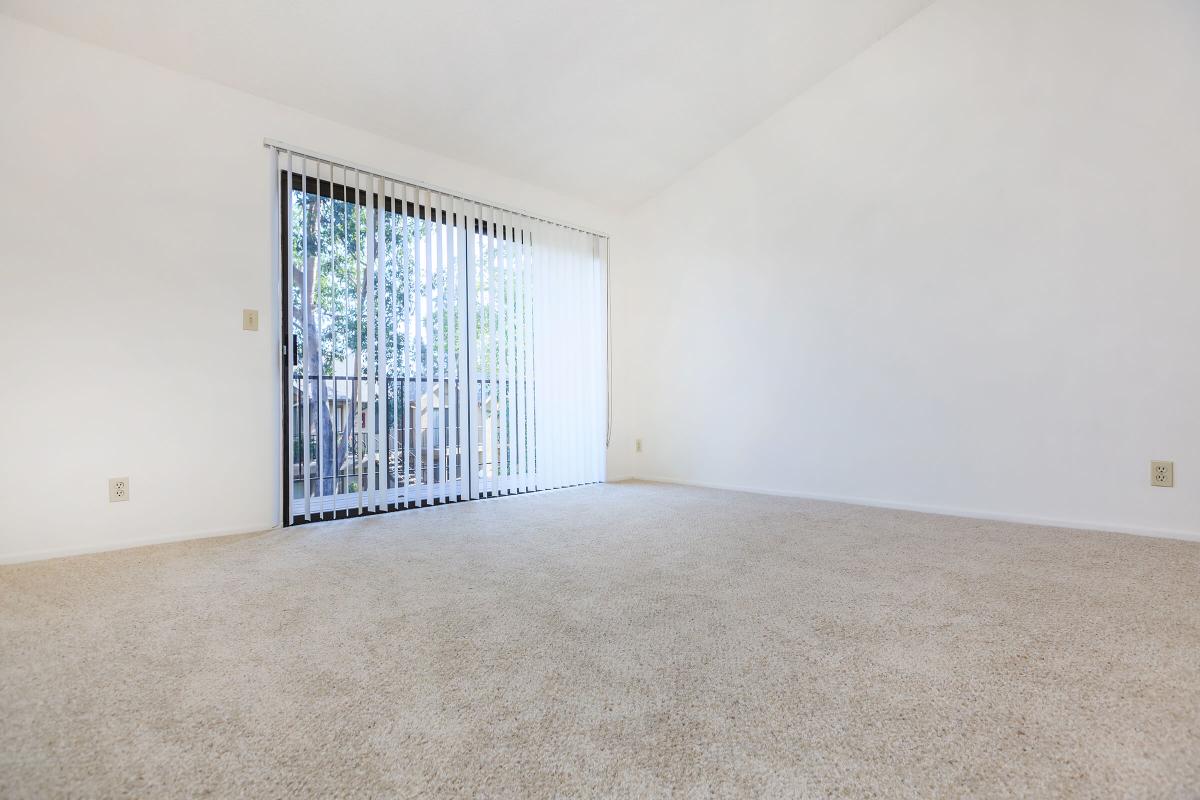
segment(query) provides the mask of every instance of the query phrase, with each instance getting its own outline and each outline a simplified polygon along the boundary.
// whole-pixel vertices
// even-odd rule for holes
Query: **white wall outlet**
[[[243,309],[242,314],[243,326],[243,330],[248,331],[257,331],[259,327],[259,312],[255,309]]]
[[[129,500],[129,477],[117,477],[115,478],[110,478],[108,482],[110,502],[123,502]]]
[[[1165,487],[1169,488],[1174,486],[1174,469],[1173,462],[1169,461],[1151,461],[1151,485],[1157,487]]]
[[[638,437],[635,441],[635,453],[642,453],[642,439]]]

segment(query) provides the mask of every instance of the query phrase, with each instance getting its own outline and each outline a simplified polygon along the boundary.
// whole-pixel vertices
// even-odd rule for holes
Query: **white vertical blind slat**
[[[531,222],[529,226],[530,244],[526,290],[529,321],[529,392],[534,413],[530,420],[531,434],[531,459],[533,463],[532,489],[539,490],[544,488],[546,461],[542,442],[545,432],[545,421],[543,412],[546,396],[539,366],[542,346],[540,341],[544,324],[543,305],[540,301],[541,276],[541,249],[547,246],[544,229],[537,222]]]
[[[367,464],[365,480],[367,509],[375,510],[377,484],[374,469],[378,441],[376,433],[378,399],[375,380],[376,368],[376,355],[375,350],[377,318],[375,312],[376,300],[376,276],[375,272],[376,242],[376,226],[374,178],[367,178],[367,221],[366,258],[364,266],[364,300],[366,324],[366,337],[363,363],[366,370],[365,383],[363,394],[367,404]]]
[[[438,350],[435,331],[437,327],[434,288],[437,284],[438,239],[437,228],[436,193],[430,192],[426,198],[428,202],[425,208],[429,247],[427,253],[425,287],[428,304],[425,310],[426,354],[426,389],[429,398],[426,404],[425,431],[427,466],[426,474],[428,478],[425,499],[431,506],[438,493],[438,471],[442,464],[437,456],[439,425],[437,417],[433,412],[435,402],[440,406],[437,388]]]
[[[492,390],[494,425],[493,452],[493,473],[495,477],[495,495],[503,494],[504,482],[503,448],[505,417],[502,396],[501,373],[502,363],[501,338],[502,333],[501,316],[502,295],[500,285],[502,269],[503,215],[499,209],[493,209],[494,228],[491,264],[491,282],[489,288],[491,327]]]
[[[546,300],[553,295],[551,263],[557,236],[549,226],[539,225],[538,229],[538,240],[535,244],[535,271],[534,276],[535,306],[537,315],[535,324],[539,332],[535,344],[537,400],[540,411],[538,425],[539,488],[546,489],[556,485],[556,472],[554,444],[557,440],[553,410],[556,402],[555,377],[548,367],[553,361],[549,332],[554,328],[555,317],[554,310]]]
[[[319,190],[316,196],[315,243],[309,243],[308,159],[304,158],[302,166],[300,195],[303,212],[303,246],[301,257],[304,267],[305,293],[304,329],[306,340],[305,349],[314,351],[315,358],[310,361],[306,354],[306,373],[305,382],[308,395],[308,403],[316,412],[315,426],[316,436],[316,493],[318,497],[319,512],[324,518],[324,505],[325,485],[323,472],[325,461],[324,457],[323,414],[325,410],[321,352],[320,321],[318,317],[318,309],[314,308],[308,287],[317,285],[320,274],[320,242],[321,220]],[[312,436],[312,429],[306,421],[305,440]],[[305,467],[305,483],[311,483],[307,461]],[[313,248],[314,257],[310,265],[310,244]],[[320,170],[318,166],[316,175],[319,189]],[[311,411],[306,405],[306,415],[311,416]]]
[[[360,221],[362,216],[358,205],[361,174],[356,170],[354,174],[354,182],[351,186],[352,199],[349,207],[353,221],[354,284],[351,288],[354,300],[354,355],[353,366],[354,372],[355,402],[350,409],[352,420],[350,445],[347,449],[347,457],[352,458],[357,492],[357,507],[360,514],[363,510],[364,498],[363,486],[364,480],[361,441],[364,433],[361,409],[366,391],[362,374],[363,341],[362,328],[365,290],[368,282],[364,273],[365,267],[362,262]]]
[[[332,402],[332,415],[327,421],[332,433],[328,443],[324,435],[324,418],[329,416],[329,410],[324,401],[326,396],[324,362],[318,353],[318,405],[316,438],[318,443],[318,484],[322,519],[325,514],[328,487],[334,495],[340,494],[342,486],[339,476],[340,466],[336,455],[341,439],[340,429],[339,400],[340,387],[338,371],[339,362],[345,362],[345,349],[339,347],[336,326],[330,341],[330,370]],[[339,244],[343,247],[348,245],[345,233],[348,223],[344,199],[339,203],[333,189],[335,179],[334,165],[330,164],[330,221],[328,234],[330,259],[330,293],[338,291],[336,270],[334,265]],[[313,333],[319,348],[323,332],[320,320],[314,319],[315,329]],[[325,450],[328,446],[333,448],[329,459],[331,467],[330,475],[325,474]],[[339,243],[337,223],[339,205],[341,206],[342,236]],[[319,273],[314,279],[314,294],[320,289]],[[343,168],[341,180],[343,186],[347,183],[348,171]],[[321,238],[318,234],[318,252],[321,245]],[[317,177],[319,190],[320,171]]]
[[[501,236],[498,259],[499,263],[497,290],[498,366],[498,380],[501,412],[500,441],[500,457],[502,480],[502,495],[511,492],[511,445],[512,441],[509,375],[509,312],[507,287],[511,266],[511,234],[512,226],[511,215],[507,212],[501,212]]]
[[[534,357],[536,332],[533,309],[531,302],[532,294],[534,236],[533,228],[527,223],[525,233],[526,240],[522,292],[524,309],[525,325],[524,357],[526,374],[527,416],[527,431],[529,462],[528,488],[533,491],[538,488],[537,447],[537,405],[534,378],[536,373]]]
[[[461,498],[460,482],[462,475],[461,439],[463,435],[462,422],[462,354],[460,350],[463,341],[462,332],[462,276],[464,260],[462,231],[465,227],[461,200],[451,197],[447,230],[452,253],[447,300],[452,310],[447,328],[449,336],[449,381],[451,389],[450,439],[450,473],[451,479],[450,498],[456,501]]]
[[[406,391],[405,406],[406,430],[406,451],[405,464],[406,476],[411,470],[411,477],[405,477],[405,505],[412,505],[416,500],[414,486],[420,479],[420,454],[418,442],[421,394],[419,390],[419,357],[418,310],[419,306],[418,287],[419,262],[416,237],[418,233],[417,208],[419,196],[414,188],[406,185],[404,193],[405,223],[405,283],[406,287],[405,312],[405,366],[404,370]]]
[[[399,310],[397,324],[399,331],[400,353],[397,373],[400,387],[398,424],[400,428],[400,456],[398,502],[406,508],[409,504],[410,465],[413,458],[411,444],[412,430],[410,408],[412,400],[412,386],[409,379],[412,341],[409,322],[411,310],[411,271],[410,262],[411,218],[409,214],[407,185],[401,185],[397,193],[399,202],[399,231],[397,247],[398,269],[397,277]]]
[[[570,389],[571,369],[563,354],[570,351],[572,334],[569,316],[562,309],[571,302],[569,272],[571,264],[570,231],[560,231],[560,248],[556,255],[554,269],[556,285],[557,328],[562,334],[555,337],[555,355],[558,366],[558,398],[555,415],[557,433],[559,474],[555,486],[571,486],[571,431],[564,414],[558,410],[568,407],[571,402]]]
[[[475,410],[478,374],[476,363],[479,348],[473,344],[476,333],[476,310],[477,302],[475,273],[476,269],[475,246],[476,241],[477,207],[469,201],[465,204],[463,237],[464,249],[465,307],[466,327],[463,340],[466,369],[466,383],[465,398],[467,443],[463,471],[468,499],[478,499],[478,472],[479,468],[477,452],[478,441],[476,430],[478,419]]]
[[[440,466],[440,500],[448,503],[450,494],[450,474],[449,445],[452,414],[450,368],[452,341],[449,335],[452,331],[449,321],[451,314],[449,299],[448,252],[449,239],[447,230],[452,223],[449,213],[449,198],[442,195],[438,212],[439,222],[437,230],[439,257],[437,286],[438,290],[438,312],[437,323],[439,347],[438,362],[438,382],[441,395],[438,428],[440,435],[438,446]]]
[[[521,297],[522,255],[521,235],[525,225],[521,220],[521,231],[514,230],[512,250],[512,276],[509,283],[512,293],[512,324],[509,329],[512,334],[512,406],[514,417],[515,444],[514,471],[516,478],[515,492],[527,492],[526,441],[524,437],[524,371],[522,363],[524,336],[524,326],[521,319]]]
[[[572,231],[571,240],[571,268],[569,273],[572,306],[582,312],[583,306],[582,279],[585,266],[583,245],[586,240],[586,234]],[[586,415],[581,415],[580,424],[571,425],[572,467],[571,485],[582,484],[582,441],[585,435]],[[582,379],[584,371],[575,364],[571,371],[571,396],[576,408],[584,409],[584,403]],[[571,322],[572,346],[573,352],[582,354],[584,341],[582,326],[583,315],[579,312]]]
[[[397,214],[396,185],[393,180],[390,184],[390,191],[385,194],[386,199],[391,205],[390,236],[387,236],[387,263],[391,263],[392,269],[386,287],[392,297],[388,319],[391,324],[390,356],[386,361],[388,393],[390,399],[391,421],[387,426],[387,453],[390,488],[388,493],[389,509],[399,504],[399,455],[401,450],[399,416],[399,384],[398,380],[399,344],[398,284],[396,278],[398,274],[397,224],[400,218]]]
[[[349,319],[344,317],[345,341],[339,341],[335,318],[330,345],[330,376],[332,387],[332,414],[328,420],[332,431],[330,460],[332,472],[323,479],[332,481],[332,494],[337,495],[349,492],[349,485],[342,479],[343,465],[338,457],[341,442],[347,435],[344,429],[350,417],[341,413],[343,395],[349,407]],[[340,202],[334,200],[331,181],[331,204],[330,249],[331,260],[336,258],[336,248],[341,247],[343,251],[351,245],[348,232],[350,225],[347,194],[345,190]],[[331,266],[330,293],[340,293],[346,309],[350,308],[349,299],[346,295],[346,288],[340,285],[334,262]],[[348,186],[349,170],[344,168],[342,172],[341,186]],[[340,205],[341,226],[340,236],[334,215]],[[318,432],[318,441],[324,443],[325,437]],[[324,385],[324,368],[319,384]],[[329,409],[322,409],[320,413],[329,413]],[[331,164],[331,179],[334,170]],[[318,337],[322,335],[318,329]]]
[[[473,275],[474,286],[472,301],[474,307],[475,323],[471,333],[474,349],[472,357],[476,373],[476,383],[472,389],[477,401],[477,418],[475,422],[478,468],[477,497],[487,497],[489,490],[489,448],[488,439],[489,419],[487,377],[486,342],[485,331],[487,323],[486,303],[487,259],[486,243],[488,227],[487,208],[481,205],[476,208],[477,229],[472,241]]]
[[[372,192],[374,205],[375,233],[372,239],[376,244],[373,262],[375,273],[375,319],[376,333],[373,383],[375,387],[375,417],[376,444],[373,450],[372,472],[374,483],[373,509],[378,511],[387,504],[387,477],[388,401],[387,386],[386,311],[385,260],[386,256],[385,223],[384,180],[380,178],[372,181]]]
[[[521,483],[522,491],[530,491],[532,478],[530,448],[530,399],[528,383],[528,326],[525,289],[528,270],[529,234],[527,222],[522,221],[519,237],[517,284],[514,288],[514,295],[517,305],[517,384],[519,396],[519,433],[521,461]]]
[[[427,288],[428,304],[427,314],[428,382],[430,398],[427,408],[426,422],[429,440],[429,483],[427,501],[432,504],[441,497],[441,473],[444,465],[438,452],[442,441],[441,409],[442,398],[438,380],[440,376],[440,338],[438,334],[438,322],[440,311],[437,287],[440,274],[438,262],[440,252],[438,210],[440,199],[436,194],[431,192],[428,197],[427,211],[429,224],[428,233],[429,238]]]
[[[486,210],[487,226],[483,241],[486,276],[485,333],[481,338],[485,370],[485,403],[483,412],[486,423],[486,454],[487,494],[491,496],[497,493],[498,466],[497,447],[497,425],[498,404],[496,400],[496,368],[495,345],[496,338],[495,289],[495,269],[496,251],[495,210],[489,206]]]
[[[559,276],[562,283],[562,302],[574,308],[577,302],[575,291],[574,279],[577,266],[577,255],[575,250],[576,238],[573,232],[565,231],[563,259],[559,269]],[[574,389],[575,372],[573,365],[567,366],[564,353],[573,352],[577,346],[576,333],[571,315],[563,315],[561,323],[564,334],[562,344],[559,349],[559,356],[566,367],[563,372],[563,394],[566,407],[571,407],[577,400]],[[564,446],[563,461],[564,465],[562,484],[566,486],[572,486],[576,484],[575,444],[577,429],[569,424],[565,415],[559,414],[560,433]]]
[[[413,227],[411,243],[412,253],[412,315],[413,399],[412,415],[414,468],[412,500],[415,505],[419,505],[424,494],[425,444],[423,405],[426,399],[425,389],[424,332],[424,283],[422,278],[424,266],[424,206],[421,189],[413,187]]]
[[[493,282],[491,288],[491,308],[493,317],[494,401],[496,425],[495,468],[497,479],[497,494],[504,494],[507,487],[507,411],[505,399],[504,370],[504,330],[503,277],[505,269],[506,246],[505,217],[503,210],[496,209],[495,256],[493,263]]]
[[[424,391],[425,396],[424,409],[424,446],[425,464],[424,501],[432,505],[436,480],[436,465],[434,461],[434,432],[435,428],[434,405],[434,388],[435,350],[433,338],[434,280],[435,243],[433,210],[434,196],[432,192],[427,192],[424,213],[423,287],[425,299],[423,310],[425,374]]]
[[[436,375],[438,399],[437,434],[438,481],[434,498],[439,502],[446,502],[448,495],[448,468],[447,459],[448,437],[448,399],[446,376],[448,364],[448,344],[445,336],[448,308],[446,304],[446,255],[445,224],[443,218],[447,198],[443,195],[438,195],[437,222],[435,229],[437,256],[435,286],[437,297],[435,324],[435,339],[437,344]]]
[[[454,198],[448,195],[443,200],[445,220],[443,228],[443,297],[444,317],[443,328],[444,332],[445,372],[443,378],[446,395],[446,439],[444,447],[446,462],[445,500],[449,502],[455,500],[457,422],[457,392],[455,347],[457,338],[455,324],[457,310],[454,290],[455,256],[454,245],[455,237]]]
[[[591,346],[590,305],[591,271],[593,264],[591,236],[581,232],[578,237],[578,256],[579,266],[575,276],[580,311],[576,325],[579,351],[583,357],[577,370],[580,407],[585,414],[577,427],[577,458],[578,464],[577,483],[581,484],[591,482],[591,449],[588,445],[594,432],[592,424],[594,409],[590,401],[590,370],[581,367],[588,362]]]
[[[609,414],[607,389],[608,377],[608,338],[609,334],[607,314],[608,290],[607,243],[599,237],[593,237],[596,247],[596,258],[592,304],[595,341],[592,364],[600,365],[601,369],[593,369],[593,390],[596,401],[596,411],[592,421],[595,426],[593,441],[598,443],[593,449],[593,466],[592,481],[605,481],[605,459],[608,442],[608,424]]]
[[[565,233],[566,239],[565,262],[560,274],[564,282],[564,300],[572,308],[578,308],[577,276],[581,265],[578,252],[578,234],[569,231]],[[563,480],[568,487],[578,484],[578,459],[577,444],[579,431],[578,426],[566,425],[566,420],[562,418],[566,468]],[[564,390],[568,404],[577,408],[578,398],[578,372],[572,367],[565,372]],[[574,319],[563,319],[565,335],[565,350],[569,352],[578,352],[578,333]]]
[[[558,337],[550,335],[551,331],[558,332],[558,308],[551,300],[557,293],[555,262],[560,238],[557,230],[549,226],[542,226],[541,231],[544,245],[536,250],[539,254],[538,299],[542,315],[541,328],[544,334],[539,337],[538,366],[538,379],[543,389],[543,396],[539,398],[539,407],[543,409],[543,437],[540,444],[546,464],[545,482],[542,488],[560,487],[558,467],[558,449],[560,438],[555,410],[559,401],[557,385],[560,377],[551,366],[556,364],[555,342]]]
[[[292,205],[294,170],[294,158],[290,151],[287,155],[287,172],[284,182],[286,217],[287,292],[285,302],[291,313],[295,313],[295,275],[299,271],[301,275],[301,304],[299,325],[301,332],[306,328],[308,311],[307,274],[306,264],[302,262],[297,270],[293,237]],[[308,473],[310,460],[309,443],[310,423],[307,378],[305,367],[307,352],[302,359],[301,354],[293,351],[302,340],[303,336],[293,336],[296,326],[294,319],[288,328],[289,342],[292,360],[300,366],[300,377],[298,389],[299,408],[300,453],[301,459],[299,476],[304,486],[303,512],[306,519],[311,519],[311,503]],[[289,500],[292,496],[292,477],[295,472],[295,464],[291,463],[288,469],[287,479]],[[289,364],[289,373],[294,375],[295,369]],[[289,516],[295,516],[289,503]]]
[[[432,293],[437,300],[431,308],[433,314],[434,374],[437,411],[433,439],[436,457],[436,468],[434,490],[434,502],[442,502],[445,497],[446,471],[446,415],[447,399],[445,391],[445,350],[444,327],[445,306],[444,301],[444,255],[442,213],[442,196],[438,194],[433,211],[435,221],[433,231],[434,240]]]

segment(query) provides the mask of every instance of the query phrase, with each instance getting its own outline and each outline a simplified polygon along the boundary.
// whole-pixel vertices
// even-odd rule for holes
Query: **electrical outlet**
[[[642,439],[638,437],[635,441],[635,453],[642,453]]]
[[[116,478],[110,478],[108,482],[110,502],[123,502],[129,500],[129,477],[118,477]]]
[[[1169,461],[1151,461],[1151,485],[1157,487],[1165,487],[1169,488],[1174,486],[1174,475],[1173,462]]]
[[[243,319],[243,330],[248,331],[257,331],[259,327],[259,312],[254,309],[243,309],[242,315]]]

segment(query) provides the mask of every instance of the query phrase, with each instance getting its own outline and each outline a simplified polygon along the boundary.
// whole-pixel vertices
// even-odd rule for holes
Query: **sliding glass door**
[[[286,150],[278,152],[283,357],[282,376],[285,388],[284,519],[289,523],[552,488],[603,480],[605,400],[605,261],[599,237],[555,226],[515,213]]]

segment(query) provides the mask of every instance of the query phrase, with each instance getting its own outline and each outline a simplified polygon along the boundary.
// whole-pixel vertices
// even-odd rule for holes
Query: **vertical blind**
[[[607,429],[607,238],[282,146],[271,144],[272,173],[277,179],[274,217],[279,231],[285,400],[285,518],[290,522],[564,487],[603,480]]]

